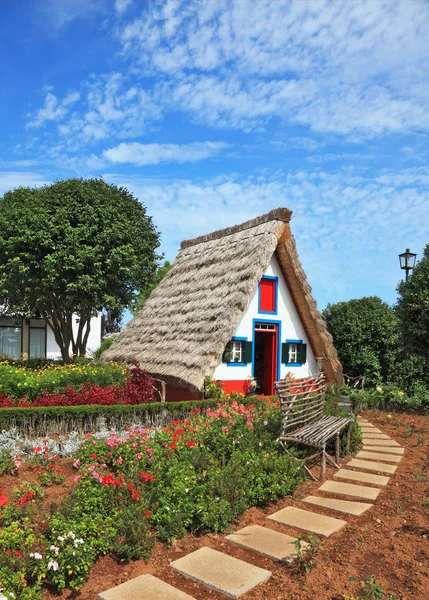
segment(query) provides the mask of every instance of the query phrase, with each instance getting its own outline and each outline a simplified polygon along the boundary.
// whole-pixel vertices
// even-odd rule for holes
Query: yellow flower
[[[379,385],[376,389],[377,392],[382,393],[383,391],[381,387]]]
[[[388,419],[391,419],[392,417],[391,413],[390,415],[389,413],[387,416]]]
[[[404,397],[404,392],[403,391],[399,391],[398,394],[398,396],[402,397],[403,395]]]

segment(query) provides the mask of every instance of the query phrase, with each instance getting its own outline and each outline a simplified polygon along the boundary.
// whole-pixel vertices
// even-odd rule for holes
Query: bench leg
[[[340,442],[339,431],[336,435],[336,445],[335,452],[336,462],[339,466],[340,460]]]
[[[320,481],[323,482],[325,481],[326,465],[326,456],[325,445],[321,453],[320,473]]]
[[[347,439],[346,452],[348,456],[350,452],[351,433],[353,425],[353,422],[350,422],[348,426],[347,435]]]

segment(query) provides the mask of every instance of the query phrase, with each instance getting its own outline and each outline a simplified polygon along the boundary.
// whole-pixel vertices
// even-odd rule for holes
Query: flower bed
[[[29,361],[28,365],[24,362],[15,363],[6,360],[0,362],[0,394],[11,398],[32,401],[46,392],[53,393],[59,393],[65,388],[75,388],[78,392],[84,384],[92,384],[101,388],[112,385],[124,386],[129,376],[129,371],[123,365],[113,362],[104,364],[98,363],[86,363],[82,362],[69,364],[52,361]]]
[[[291,493],[299,481],[299,462],[278,452],[279,411],[278,402],[262,400],[247,407],[236,402],[207,409],[205,416],[197,407],[186,420],[173,420],[169,426],[157,429],[133,428],[124,435],[112,434],[103,439],[98,436],[86,436],[75,457],[75,488],[62,503],[49,512],[42,509],[43,481],[22,486],[12,496],[0,498],[0,586],[6,598],[39,599],[43,584],[58,589],[69,588],[78,589],[84,582],[91,567],[99,556],[112,552],[121,561],[148,557],[155,539],[173,541],[188,532],[219,532],[248,508]],[[46,470],[54,462],[49,444],[34,448],[35,466]]]
[[[0,408],[27,407],[42,407],[93,405],[139,404],[152,401],[154,396],[153,379],[143,370],[137,366],[129,371],[121,367],[121,372],[124,376],[122,385],[114,384],[103,387],[90,381],[81,382],[79,387],[64,387],[54,392],[45,390],[32,399],[27,395],[20,398],[0,394]],[[80,374],[78,365],[67,365],[58,369],[69,368],[69,374],[77,369]],[[111,364],[108,369],[118,369],[119,365]],[[88,368],[82,376],[87,376]],[[98,367],[92,367],[97,371]],[[56,384],[54,379],[51,383]],[[65,376],[62,381],[66,380]]]

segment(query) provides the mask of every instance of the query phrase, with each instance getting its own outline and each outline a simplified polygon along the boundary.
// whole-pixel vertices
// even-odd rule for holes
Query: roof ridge
[[[209,234],[203,235],[195,238],[182,241],[180,248],[183,249],[202,243],[212,240],[219,239],[226,236],[255,227],[268,222],[277,220],[289,223],[293,212],[287,208],[278,207],[265,214],[240,224],[215,231]]]

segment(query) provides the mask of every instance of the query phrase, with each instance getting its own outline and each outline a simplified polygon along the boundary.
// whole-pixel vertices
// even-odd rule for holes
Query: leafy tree
[[[352,376],[364,375],[368,384],[374,384],[381,380],[388,381],[394,376],[395,366],[401,354],[399,321],[393,309],[378,297],[372,296],[329,305],[323,312],[323,316],[333,337],[334,343],[346,374]]]
[[[70,179],[39,188],[22,187],[6,193],[0,200],[0,305],[3,311],[47,318],[64,360],[85,354],[91,317],[103,309],[117,314],[132,303],[138,289],[144,289],[152,282],[159,258],[156,253],[160,238],[144,206],[125,188],[108,184],[101,179]],[[77,315],[79,323],[73,323],[73,314]]]
[[[404,348],[405,348],[406,360],[410,360],[413,356],[418,358],[423,373],[426,373],[426,379],[429,384],[429,243],[424,250],[423,257],[416,265],[408,281],[402,281],[397,288],[399,296],[396,306],[396,312],[401,322]]]
[[[104,310],[101,316],[101,339],[104,339],[106,336],[120,333],[122,326],[122,312],[117,313],[111,309],[107,309],[109,310]]]
[[[144,286],[144,288],[141,288],[138,295],[134,299],[132,304],[130,308],[131,312],[134,314],[143,307],[153,290],[158,286],[161,281],[170,270],[172,266],[169,261],[165,261],[164,264],[158,267],[155,273],[153,281]]]

